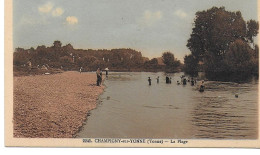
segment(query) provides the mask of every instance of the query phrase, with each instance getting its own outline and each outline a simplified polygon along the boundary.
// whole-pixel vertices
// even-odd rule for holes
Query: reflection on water
[[[194,106],[193,111],[191,114],[192,119],[192,123],[195,127],[196,132],[195,137],[201,138],[242,139],[252,139],[257,138],[257,130],[258,125],[257,114],[258,110],[257,101],[257,85],[247,84],[226,83],[216,82],[208,82],[207,89],[204,95],[194,97]],[[238,94],[238,98],[230,97],[230,95],[235,96],[233,95]]]
[[[177,81],[180,81],[180,77],[184,73],[169,74],[172,78],[172,84],[166,84],[165,79],[166,75],[163,73],[110,73],[108,78],[105,82],[106,88],[104,93],[100,97],[101,104],[94,110],[92,110],[85,125],[82,130],[78,133],[77,137],[124,138],[187,138],[192,139],[197,138],[220,139],[255,139],[259,136],[257,135],[258,127],[258,121],[257,117],[258,109],[257,99],[258,93],[258,81],[254,79],[249,83],[240,84],[234,83],[209,81],[205,83],[206,89],[203,93],[199,92],[197,86],[191,86],[189,82],[185,85],[177,85]],[[152,78],[152,85],[148,86],[148,77]],[[159,84],[156,83],[156,76],[160,76],[160,80]],[[237,93],[238,98],[234,97]],[[200,80],[202,77],[198,77]]]

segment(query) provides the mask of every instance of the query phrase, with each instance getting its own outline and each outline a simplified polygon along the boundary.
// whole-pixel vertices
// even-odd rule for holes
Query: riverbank
[[[30,68],[26,66],[19,66],[21,67],[14,66],[13,69],[13,75],[16,76],[29,76],[36,75],[51,74],[56,74],[64,72],[63,70],[55,68],[48,68],[50,69],[44,68]]]
[[[103,92],[104,86],[96,86],[96,73],[82,73],[70,71],[58,74],[14,77],[14,94],[13,109],[14,137],[49,138],[71,138],[79,130],[86,118],[88,112],[97,106],[97,100],[100,94]]]

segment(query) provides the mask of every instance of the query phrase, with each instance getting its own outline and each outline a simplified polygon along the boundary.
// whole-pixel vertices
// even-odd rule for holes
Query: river
[[[91,111],[87,119],[86,123],[76,137],[89,138],[165,138],[200,139],[258,139],[258,80],[253,78],[250,82],[244,83],[223,82],[209,81],[205,81],[205,92],[199,92],[197,86],[192,86],[188,81],[187,85],[178,85],[176,81],[180,81],[180,77],[183,73],[168,74],[172,79],[172,84],[165,84],[165,73],[130,72],[120,73],[110,73],[104,83],[107,87],[104,92],[100,97],[100,103],[97,108]],[[152,81],[151,87],[148,84],[148,77],[151,77]],[[161,77],[159,83],[155,82],[157,76]],[[197,84],[198,86],[199,80],[203,77],[199,76]],[[239,97],[234,97],[236,93]]]

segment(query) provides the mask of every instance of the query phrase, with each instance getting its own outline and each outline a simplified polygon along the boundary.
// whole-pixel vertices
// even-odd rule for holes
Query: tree
[[[251,51],[252,48],[248,45],[253,43],[253,39],[258,33],[258,22],[251,20],[247,22],[243,19],[240,11],[232,12],[226,11],[224,7],[216,8],[218,7],[213,7],[205,11],[200,11],[196,13],[193,30],[188,40],[187,45],[191,52],[191,57],[187,56],[185,66],[187,70],[192,70],[194,66],[194,62],[202,61],[204,66],[204,70],[207,74],[208,72],[213,73],[223,73],[229,71],[229,67],[230,63],[226,64],[224,60],[227,56],[227,51],[231,55],[230,51],[232,48],[232,53],[240,53],[239,49],[232,46],[246,47],[251,49],[246,51]],[[232,44],[236,41],[236,45]],[[233,63],[239,63],[237,61]]]
[[[252,71],[253,67],[253,63],[252,59],[254,55],[254,51],[248,44],[241,40],[236,40],[235,42],[231,43],[229,49],[226,54],[224,60],[228,67],[228,71],[233,72],[245,72],[247,73]]]
[[[194,26],[192,33],[188,41],[187,46],[190,50],[192,54],[195,58],[200,60],[207,51],[213,54],[217,57],[223,56],[228,48],[230,43],[235,41],[237,39],[244,39],[246,36],[246,23],[243,19],[239,11],[235,12],[230,12],[226,11],[224,7],[216,8],[218,7],[214,7],[206,11],[198,12],[197,11]]]
[[[64,56],[60,58],[60,63],[61,61],[62,66],[70,69],[71,67],[71,65],[73,62],[72,58],[68,56]]]
[[[176,59],[175,58],[173,53],[169,52],[165,52],[162,54],[163,62],[166,66],[166,72],[175,72],[178,66],[180,66],[180,61],[179,61]]]
[[[158,65],[158,59],[156,58],[152,58],[151,60],[145,61],[144,66],[145,68],[151,70],[149,71],[153,70],[151,71],[157,71]]]
[[[252,43],[253,43],[253,37],[255,37],[258,33],[259,26],[258,22],[254,21],[255,20],[251,20],[247,21],[247,34],[246,35],[248,36],[246,36],[248,40]]]
[[[14,55],[14,59],[13,64],[16,66],[18,66],[26,64],[29,60],[29,55],[26,51],[22,51],[18,49],[17,51],[17,48],[15,53],[14,51],[13,57]]]
[[[259,47],[260,46],[256,45],[255,46],[254,52],[255,51],[254,53],[254,57],[258,59],[259,57]]]
[[[174,54],[173,54],[170,52],[164,52],[162,55],[163,61],[165,65],[171,67],[174,63]]]
[[[154,58],[150,60],[151,65],[153,65],[157,66],[158,65],[158,61],[157,58]]]
[[[56,48],[61,48],[62,44],[61,42],[57,40],[58,41],[54,41],[53,46]]]
[[[192,74],[196,74],[198,71],[198,60],[194,58],[194,56],[190,54],[191,55],[185,55],[184,60],[184,65],[185,63],[184,67],[184,71],[187,73]]]
[[[259,71],[259,49],[258,45],[255,45],[255,47],[252,60],[253,64],[253,74],[258,75]]]

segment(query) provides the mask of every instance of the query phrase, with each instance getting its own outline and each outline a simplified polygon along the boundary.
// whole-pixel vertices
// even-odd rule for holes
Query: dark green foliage
[[[184,65],[185,63],[184,68],[185,72],[189,74],[196,74],[198,71],[198,59],[195,59],[193,55],[189,54],[191,55],[185,55],[184,60]]]
[[[208,77],[214,76],[216,77],[220,76],[224,76],[228,74],[238,74],[244,72],[250,73],[254,72],[258,72],[258,58],[257,54],[258,46],[255,47],[255,50],[251,47],[253,43],[253,38],[258,34],[258,30],[259,26],[257,21],[251,20],[247,22],[243,19],[240,11],[234,12],[226,11],[224,7],[216,8],[218,7],[214,7],[208,10],[197,12],[192,31],[192,33],[187,43],[187,47],[191,50],[191,55],[185,57],[185,71],[189,72],[193,70],[199,71],[198,66],[200,66],[195,64],[202,61],[203,69],[207,74],[212,74]]]
[[[247,36],[246,36],[249,41],[253,43],[253,37],[257,36],[259,28],[259,26],[258,22],[257,22],[253,20],[249,20],[247,23]]]
[[[158,62],[157,58],[154,58],[150,60],[144,62],[144,68],[147,69],[154,69],[152,70],[157,71],[158,67],[159,69]]]
[[[165,52],[162,54],[163,62],[166,66],[166,72],[176,72],[178,67],[179,67],[181,63],[180,62],[179,60],[175,59],[174,54],[170,52]]]
[[[254,50],[246,43],[241,40],[236,40],[234,43],[230,44],[229,50],[227,52],[224,59],[224,63],[228,66],[228,70],[232,72],[249,72],[249,74],[252,70],[254,65],[252,60],[253,58]]]

